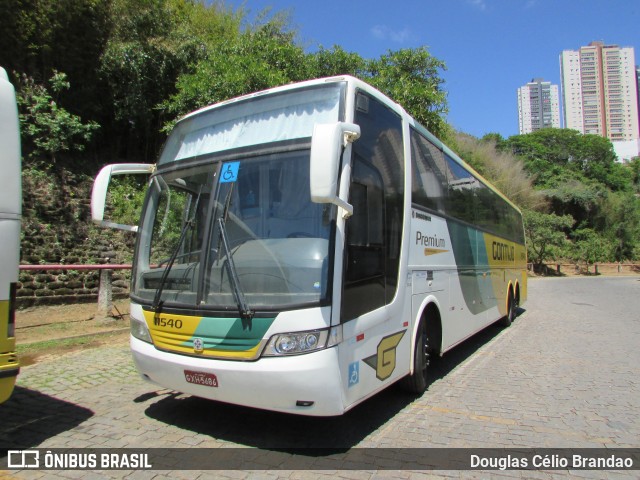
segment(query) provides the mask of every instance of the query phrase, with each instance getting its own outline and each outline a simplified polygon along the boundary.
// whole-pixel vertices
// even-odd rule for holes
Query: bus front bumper
[[[248,362],[212,359],[181,355],[158,350],[152,345],[131,336],[130,340],[134,363],[144,379],[166,388],[196,396],[228,403],[287,413],[314,416],[330,416],[343,414],[345,410],[343,399],[337,349],[331,348],[304,355],[262,358]]]

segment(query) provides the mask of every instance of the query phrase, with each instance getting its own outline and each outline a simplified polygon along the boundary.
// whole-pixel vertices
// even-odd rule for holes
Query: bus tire
[[[516,304],[512,289],[509,289],[507,300],[507,313],[501,320],[501,325],[506,328],[512,324],[515,319],[516,315]]]
[[[430,361],[430,338],[423,318],[418,327],[414,349],[413,372],[402,379],[402,387],[407,391],[414,394],[422,394],[426,390],[428,382],[428,369]]]

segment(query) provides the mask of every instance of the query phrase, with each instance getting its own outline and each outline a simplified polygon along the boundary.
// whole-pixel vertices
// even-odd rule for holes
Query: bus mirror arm
[[[353,214],[353,206],[338,195],[338,185],[341,173],[340,169],[349,167],[342,164],[342,156],[347,146],[357,140],[360,136],[360,127],[355,124],[338,122],[326,124],[315,124],[312,139],[310,161],[310,189],[312,203],[330,203],[336,205],[344,210],[343,218],[347,218]]]
[[[155,169],[155,165],[151,164],[128,164],[113,164],[103,167],[95,178],[92,190],[91,201],[91,213],[93,222],[103,227],[112,228],[135,232],[137,231],[137,226],[124,225],[104,220],[104,215],[108,186],[113,175],[140,174],[151,174]]]

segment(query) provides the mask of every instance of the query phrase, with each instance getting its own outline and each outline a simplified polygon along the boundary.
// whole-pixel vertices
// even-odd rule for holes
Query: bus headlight
[[[271,337],[263,353],[263,356],[273,356],[296,355],[308,353],[331,347],[338,344],[342,339],[342,335],[341,326],[328,329],[277,334]]]
[[[130,318],[130,327],[131,335],[136,338],[140,340],[149,343],[153,343],[147,326],[145,322],[136,318],[132,316]]]

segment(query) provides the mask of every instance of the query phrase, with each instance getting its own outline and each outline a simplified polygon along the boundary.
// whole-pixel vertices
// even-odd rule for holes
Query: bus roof
[[[181,118],[178,123],[190,118],[215,109],[254,98],[269,94],[278,93],[316,86],[331,83],[346,82],[352,90],[359,89],[379,99],[406,120],[409,124],[417,129],[441,150],[466,169],[520,213],[520,209],[508,198],[440,140],[416,120],[399,104],[383,93],[361,79],[348,75],[326,77],[293,83],[248,94],[203,107],[188,114]]]

